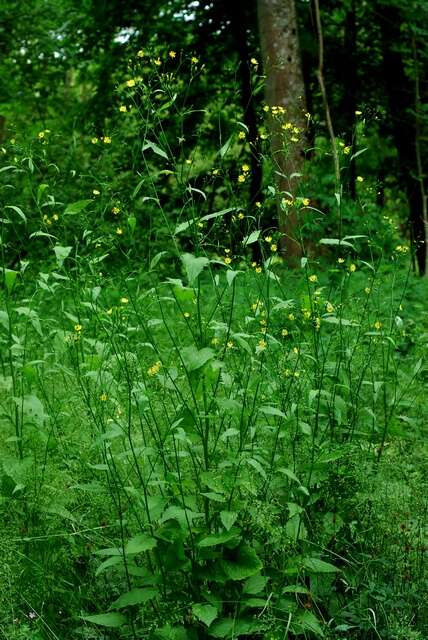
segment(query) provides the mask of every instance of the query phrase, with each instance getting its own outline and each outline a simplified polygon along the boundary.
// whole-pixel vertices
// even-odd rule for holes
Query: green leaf
[[[236,207],[233,207],[215,212],[211,214],[204,215],[201,219],[203,221],[208,221],[208,220],[223,216],[231,212],[236,211]]]
[[[341,570],[331,564],[319,559],[319,558],[314,557],[312,558],[303,558],[303,565],[309,572],[318,573],[331,573],[340,571]]]
[[[58,245],[54,247],[54,251],[55,253],[58,266],[60,268],[62,267],[65,260],[69,255],[72,249],[72,246],[66,246],[64,247]]]
[[[225,157],[231,146],[233,136],[230,136],[229,138],[223,145],[220,149],[219,152],[219,154],[222,159]]]
[[[240,581],[259,573],[262,568],[262,564],[255,551],[251,546],[244,544],[237,548],[235,560],[222,560],[221,565],[228,578],[234,581]]]
[[[256,595],[262,593],[268,581],[267,577],[260,575],[255,575],[246,580],[243,587],[243,593],[252,595]]]
[[[199,350],[193,345],[180,349],[180,354],[182,358],[184,366],[188,372],[194,371],[202,367],[210,360],[216,355],[213,350],[209,348],[204,348]]]
[[[122,626],[126,623],[126,618],[123,614],[117,613],[104,613],[106,614],[101,614],[85,616],[80,616],[83,620],[102,626],[114,628],[118,628]]]
[[[240,533],[239,529],[230,529],[232,530],[217,534],[212,534],[207,536],[198,542],[198,547],[210,547],[219,545],[230,541],[239,537]]]
[[[109,568],[115,566],[121,565],[123,568],[123,557],[119,556],[111,556],[101,563],[96,570],[95,575],[98,576]]]
[[[127,544],[125,548],[125,552],[127,555],[140,553],[152,550],[156,547],[157,543],[156,539],[153,538],[144,534],[140,534],[130,539]]]
[[[3,208],[7,209],[11,209],[17,213],[26,223],[27,219],[21,208],[17,206],[13,205],[7,205]]]
[[[243,239],[242,243],[245,247],[246,246],[255,242],[259,239],[260,235],[260,230],[255,230]]]
[[[210,604],[193,604],[192,607],[192,611],[194,615],[198,620],[202,622],[208,627],[212,624],[213,621],[217,618],[218,614],[218,609]]]
[[[148,140],[147,139],[142,148],[143,152],[147,150],[147,149],[151,149],[153,152],[167,160],[168,160],[168,156],[166,152],[159,147],[158,145],[151,141]]]
[[[318,619],[312,612],[306,610],[298,615],[294,623],[299,625],[303,631],[309,631],[315,634],[319,638],[324,638],[325,636]]]
[[[342,240],[334,238],[322,238],[319,242],[319,244],[334,246],[343,246],[350,247],[355,250],[355,248],[351,243],[347,241],[342,239]]]
[[[9,294],[11,292],[13,288],[17,277],[19,273],[18,271],[13,270],[5,268],[3,271],[5,285]]]
[[[150,271],[154,270],[154,269],[162,258],[163,256],[168,255],[169,252],[167,251],[161,251],[154,256],[150,263],[149,271],[150,269]]]
[[[146,588],[136,588],[129,591],[123,594],[111,605],[110,609],[119,609],[134,605],[143,604],[155,598],[158,594],[158,590],[154,588],[148,587]]]
[[[37,190],[36,200],[37,204],[40,204],[41,200],[42,200],[44,192],[49,188],[49,185],[45,183],[41,183],[43,184],[40,184]]]
[[[239,515],[235,512],[225,511],[221,511],[220,514],[220,519],[223,525],[228,532],[232,527],[236,520],[238,516]]]
[[[135,230],[136,226],[136,217],[132,215],[127,218],[127,222],[131,232],[132,234]]]
[[[92,199],[85,199],[87,200],[82,200],[69,204],[66,208],[64,212],[64,215],[75,215],[79,213],[85,209],[92,201]]]
[[[196,257],[192,254],[186,253],[181,256],[182,261],[185,268],[188,280],[191,286],[198,277],[207,264],[209,264],[209,259],[206,257]]]

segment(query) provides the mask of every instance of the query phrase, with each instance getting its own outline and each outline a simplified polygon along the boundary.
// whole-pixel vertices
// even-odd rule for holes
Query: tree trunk
[[[281,107],[286,110],[283,118],[274,116],[271,109],[270,124],[272,138],[271,143],[272,155],[277,178],[278,200],[278,221],[281,234],[281,249],[290,264],[295,264],[302,251],[299,236],[297,207],[290,206],[286,212],[281,206],[282,197],[291,200],[289,194],[296,197],[304,165],[305,131],[306,124],[305,111],[305,92],[298,36],[296,8],[294,0],[258,0],[258,16],[260,40],[266,78],[265,96],[267,104],[271,107]],[[298,134],[280,128],[285,122],[289,122],[300,129]],[[284,135],[287,142],[284,146]]]
[[[417,266],[421,276],[425,274],[426,241],[423,215],[424,209],[424,197],[420,187],[420,167],[418,166],[416,145],[418,136],[415,119],[412,113],[415,108],[414,89],[412,81],[406,73],[403,58],[398,45],[402,40],[401,28],[402,18],[400,8],[379,3],[378,8],[379,21],[382,37],[382,42],[385,84],[389,100],[392,125],[392,132],[398,153],[400,181],[407,195],[409,206],[409,223],[411,238],[415,249]]]

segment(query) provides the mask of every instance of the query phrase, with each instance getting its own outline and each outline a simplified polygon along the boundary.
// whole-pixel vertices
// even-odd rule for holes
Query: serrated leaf
[[[126,624],[126,618],[123,614],[117,613],[103,613],[105,614],[90,615],[84,616],[80,616],[80,618],[86,621],[102,626],[113,628],[118,628]]]
[[[212,623],[218,616],[218,609],[214,606],[210,604],[193,604],[192,609],[193,615],[200,621],[204,623],[208,628]]]
[[[139,534],[128,541],[125,548],[125,553],[128,555],[141,553],[149,551],[155,548],[157,544],[157,540],[153,538],[144,534]]]
[[[246,580],[243,587],[243,593],[252,595],[256,595],[262,593],[268,581],[267,577],[260,575],[255,575]]]
[[[129,591],[123,594],[111,605],[110,609],[119,609],[134,605],[143,604],[155,598],[158,594],[158,590],[151,587],[145,588],[136,588]]]

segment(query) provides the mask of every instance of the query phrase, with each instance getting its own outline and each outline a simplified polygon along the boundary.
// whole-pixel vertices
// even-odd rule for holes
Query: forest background
[[[428,631],[426,412],[427,285],[428,1],[385,0],[131,1],[0,0],[0,165],[2,277],[0,407],[0,506],[3,515],[0,635],[13,639],[98,638],[270,638],[424,640]]]

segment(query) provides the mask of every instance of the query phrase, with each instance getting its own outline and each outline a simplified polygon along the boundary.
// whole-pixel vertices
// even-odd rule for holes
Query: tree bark
[[[306,126],[305,109],[305,92],[298,35],[296,8],[294,0],[258,0],[258,16],[260,40],[266,78],[265,96],[268,106],[284,107],[285,111],[285,121],[271,115],[270,120],[272,155],[277,178],[278,200],[278,219],[279,229],[282,235],[281,248],[288,262],[294,265],[301,254],[301,245],[299,239],[297,207],[289,207],[287,212],[281,206],[281,198],[291,199],[287,194],[297,195],[304,166],[305,130]],[[284,147],[284,131],[280,125],[286,121],[291,123],[300,130],[298,135],[287,135],[288,141]],[[298,142],[291,141],[291,137],[298,138]]]

